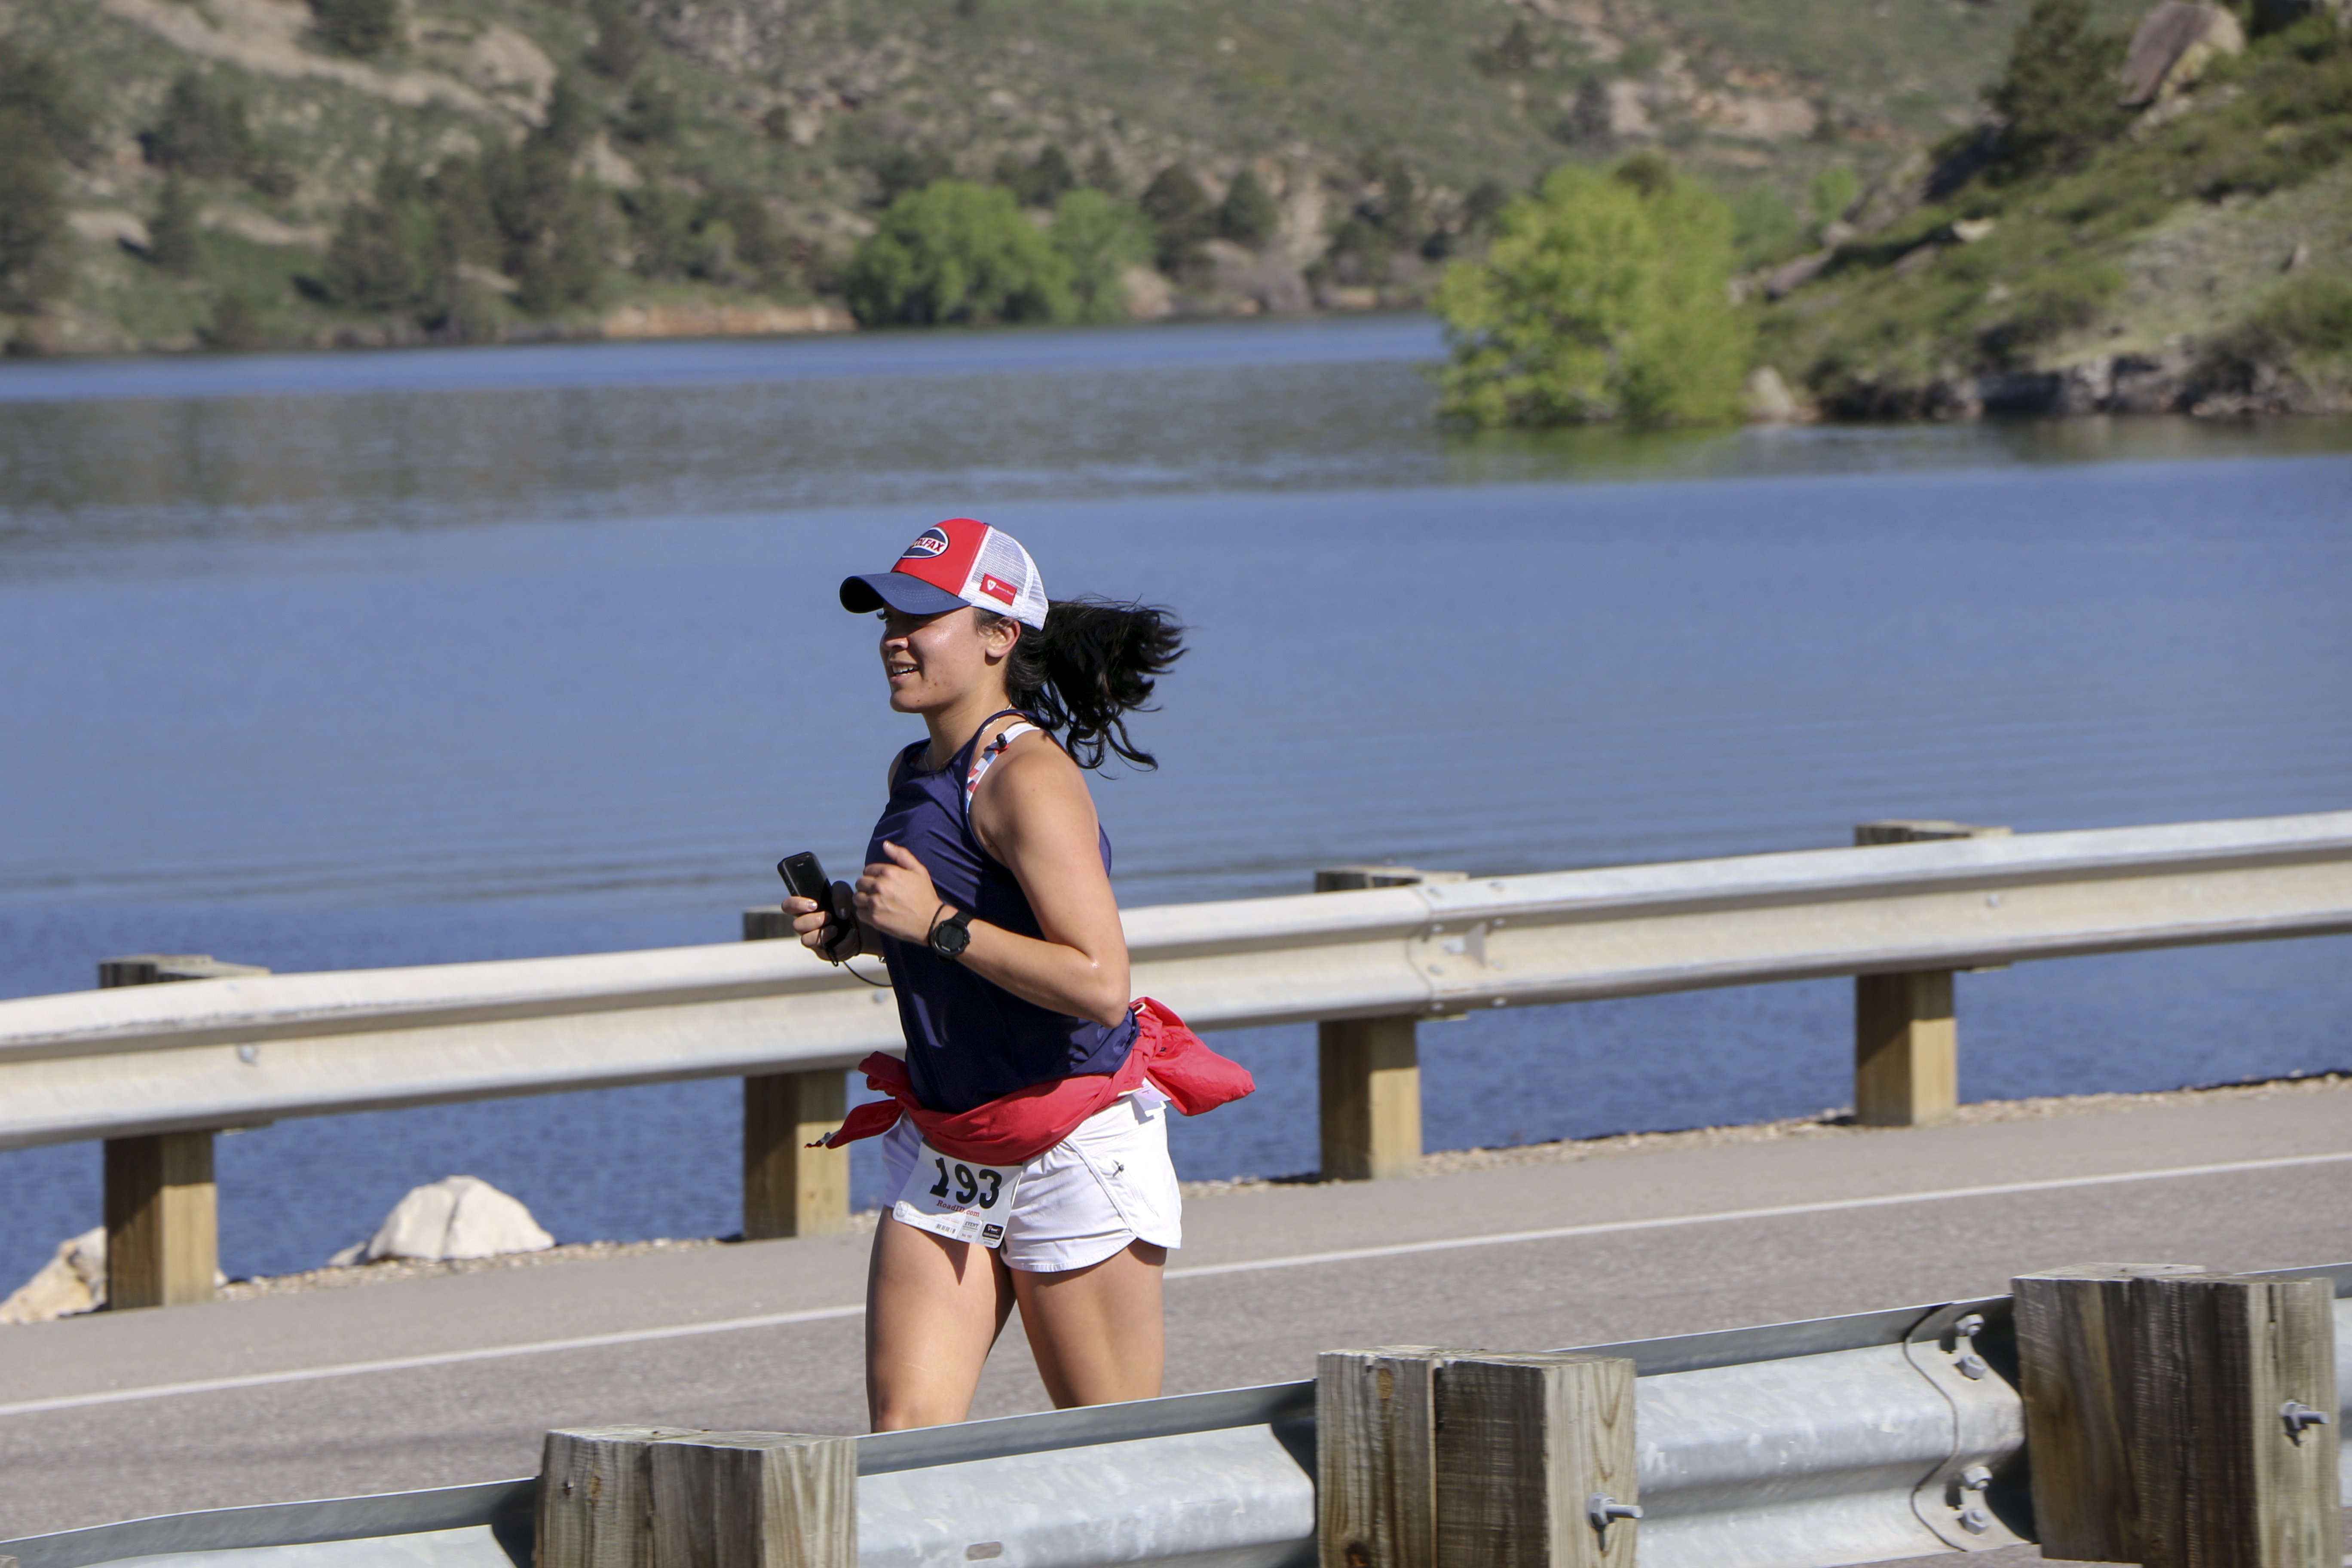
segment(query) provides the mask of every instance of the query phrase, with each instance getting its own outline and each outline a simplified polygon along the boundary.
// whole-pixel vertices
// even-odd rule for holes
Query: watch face
[[[969,931],[961,919],[942,922],[930,935],[930,945],[940,956],[950,958],[960,955],[969,945]]]

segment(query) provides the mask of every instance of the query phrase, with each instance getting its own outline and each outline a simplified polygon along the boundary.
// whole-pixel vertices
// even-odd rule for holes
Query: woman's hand
[[[797,896],[788,897],[782,903],[783,911],[793,917],[793,928],[803,945],[830,962],[839,963],[859,955],[863,947],[854,893],[847,883],[835,881],[831,888],[833,910],[829,916],[815,900]],[[835,927],[838,939],[828,948],[823,938],[827,926]]]
[[[868,864],[856,886],[856,912],[860,922],[887,935],[919,945],[928,940],[934,922],[943,909],[929,873],[917,858],[902,847],[885,841],[882,847],[887,859]]]

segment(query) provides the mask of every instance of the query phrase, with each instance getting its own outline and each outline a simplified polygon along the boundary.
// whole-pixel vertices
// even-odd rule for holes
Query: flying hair
[[[1139,768],[1153,768],[1157,758],[1133,742],[1126,729],[1126,715],[1149,710],[1156,681],[1183,652],[1183,626],[1163,607],[1091,597],[1050,602],[1043,631],[1023,626],[1006,666],[1008,700],[1060,735],[1064,748],[1081,768],[1099,769],[1112,753]],[[982,629],[1009,617],[978,607],[974,612]]]

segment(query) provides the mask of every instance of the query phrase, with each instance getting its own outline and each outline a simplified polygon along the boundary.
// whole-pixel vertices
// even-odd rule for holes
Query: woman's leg
[[[1165,1363],[1161,1287],[1167,1249],[1139,1240],[1097,1264],[1062,1272],[1009,1271],[1036,1366],[1057,1408],[1158,1397]]]
[[[958,1243],[896,1221],[886,1213],[878,1222],[870,1260],[866,1325],[866,1377],[870,1419],[877,1432],[960,1422],[966,1417],[986,1358],[1013,1303],[1004,1268],[993,1251],[972,1244]]]

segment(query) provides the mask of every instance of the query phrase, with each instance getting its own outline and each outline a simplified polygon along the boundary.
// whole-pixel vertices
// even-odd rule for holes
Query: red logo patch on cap
[[[932,559],[945,554],[950,547],[950,541],[943,529],[934,526],[927,529],[913,541],[903,553],[901,559]]]
[[[1013,585],[992,574],[983,574],[980,579],[979,587],[981,591],[1009,605],[1014,604],[1018,597],[1018,592]]]

